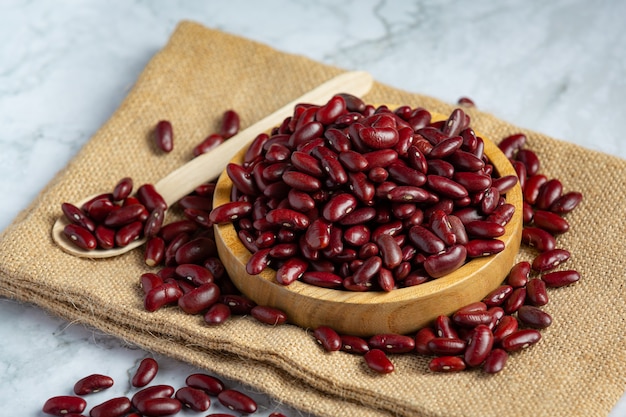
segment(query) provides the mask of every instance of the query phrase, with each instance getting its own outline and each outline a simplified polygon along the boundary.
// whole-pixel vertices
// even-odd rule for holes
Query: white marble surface
[[[110,116],[151,56],[164,45],[179,19],[189,19],[340,67],[370,71],[377,80],[407,90],[425,93],[453,103],[461,96],[471,96],[479,107],[511,122],[600,151],[626,157],[622,130],[626,108],[626,17],[626,2],[581,0],[525,1],[337,1],[275,0],[262,2],[236,0],[220,1],[24,0],[1,0],[0,5],[0,196],[0,230],[4,229]],[[75,380],[91,372],[108,373],[118,381],[114,392],[123,395],[128,386],[128,374],[147,353],[110,336],[51,317],[40,309],[0,298],[0,415],[41,416],[40,408],[47,397],[68,391]],[[180,386],[192,367],[163,358],[159,381]],[[298,411],[286,409],[260,396],[264,416],[279,408],[289,415],[299,415]],[[626,416],[626,397],[622,398],[609,416]]]

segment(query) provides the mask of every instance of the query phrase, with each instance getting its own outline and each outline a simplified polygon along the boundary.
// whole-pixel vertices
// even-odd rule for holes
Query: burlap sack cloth
[[[554,316],[554,324],[544,331],[541,343],[512,357],[503,372],[490,377],[479,370],[446,375],[427,372],[428,358],[409,354],[393,357],[397,372],[382,377],[367,370],[360,357],[342,353],[324,354],[306,330],[289,325],[271,329],[248,318],[235,319],[216,329],[203,324],[202,316],[188,316],[173,307],[153,313],[144,312],[138,278],[146,270],[140,249],[111,260],[87,260],[66,255],[51,241],[50,230],[63,201],[78,201],[84,196],[110,189],[123,176],[131,176],[137,184],[153,182],[190,159],[192,147],[217,128],[223,110],[234,108],[241,114],[243,128],[338,73],[337,69],[192,23],[181,23],[164,49],[153,58],[120,108],[34,201],[2,234],[0,244],[0,295],[34,303],[70,321],[87,324],[149,349],[246,383],[286,403],[315,414],[327,416],[372,416],[395,415],[418,416],[606,416],[626,389],[626,355],[624,332],[626,325],[625,267],[626,250],[622,239],[626,228],[626,161],[584,149],[528,131],[530,147],[540,155],[545,175],[562,179],[567,190],[582,191],[586,199],[568,218],[574,230],[558,239],[559,245],[574,254],[566,266],[580,271],[583,279],[575,285],[550,292],[551,300],[545,309]],[[444,114],[454,107],[434,99],[376,84],[366,101],[419,105]],[[482,112],[470,111],[475,129],[494,139],[522,130]],[[175,150],[167,156],[155,151],[149,135],[158,119],[170,119],[175,129]]]

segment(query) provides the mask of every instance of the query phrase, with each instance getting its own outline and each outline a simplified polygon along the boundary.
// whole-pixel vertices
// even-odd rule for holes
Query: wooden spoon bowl
[[[251,255],[240,241],[233,224],[215,225],[215,237],[220,257],[233,282],[242,293],[258,304],[274,307],[285,311],[290,322],[304,328],[315,328],[322,325],[329,326],[341,334],[364,336],[385,333],[409,334],[428,324],[440,315],[448,315],[467,304],[478,301],[501,284],[515,261],[521,242],[522,220],[522,191],[517,185],[506,193],[506,200],[515,206],[515,214],[506,227],[506,233],[498,238],[505,243],[505,250],[495,255],[473,259],[452,273],[417,286],[395,289],[390,292],[358,292],[321,288],[298,281],[284,287],[275,280],[275,271],[267,267],[260,275],[249,275],[246,271],[246,264]],[[515,171],[506,157],[493,142],[484,137],[484,151],[500,176],[515,175]],[[214,198],[214,208],[230,201],[232,183],[227,175],[223,173],[218,181]],[[230,161],[241,165],[245,148]],[[433,114],[433,120],[440,120],[446,116]]]

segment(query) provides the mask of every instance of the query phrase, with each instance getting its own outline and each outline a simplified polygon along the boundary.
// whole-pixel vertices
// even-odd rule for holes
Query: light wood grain
[[[472,260],[454,272],[438,279],[413,287],[398,289],[388,292],[354,292],[320,288],[298,281],[288,286],[279,285],[275,279],[275,271],[268,268],[258,275],[251,276],[246,272],[245,265],[251,255],[240,242],[232,224],[215,225],[215,234],[219,255],[235,285],[248,297],[259,304],[278,308],[286,312],[290,322],[305,328],[314,328],[326,324],[341,333],[364,336],[382,333],[411,333],[429,323],[439,315],[448,315],[463,306],[479,300],[501,284],[514,262],[520,246],[522,226],[522,193],[518,184],[505,195],[508,203],[515,205],[515,214],[506,227],[506,234],[499,238],[505,242],[505,250],[495,255]],[[515,175],[515,171],[506,157],[492,141],[484,137],[485,151],[500,176]],[[216,207],[229,201],[232,184],[224,173],[218,180],[214,201]],[[232,158],[235,163],[242,163],[243,151]],[[440,120],[446,116],[432,115]]]
[[[166,201],[169,206],[188,194],[200,185],[217,178],[224,170],[227,164],[237,152],[250,142],[259,134],[279,124],[287,117],[291,115],[296,104],[303,103],[324,104],[337,93],[348,93],[359,97],[367,93],[371,88],[373,81],[371,75],[362,71],[352,71],[343,73],[327,81],[297,98],[235,135],[213,150],[197,157],[170,173],[155,184],[156,189]],[[64,235],[63,229],[69,223],[62,215],[54,224],[52,228],[52,238],[62,250],[74,256],[92,258],[104,258],[117,256],[127,252],[145,243],[145,239],[139,239],[126,246],[105,250],[99,249],[87,251],[77,247]],[[74,205],[80,206],[82,203],[89,200],[91,196]]]

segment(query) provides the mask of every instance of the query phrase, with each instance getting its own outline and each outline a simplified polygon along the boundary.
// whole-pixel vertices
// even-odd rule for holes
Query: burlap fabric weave
[[[230,107],[240,112],[243,128],[336,74],[341,70],[189,22],[182,22],[164,49],[154,56],[116,113],[3,233],[0,242],[0,295],[33,303],[71,321],[87,324],[149,349],[243,382],[284,402],[321,416],[373,416],[394,415],[417,416],[606,416],[626,389],[626,351],[624,332],[626,325],[625,265],[626,251],[622,238],[626,229],[626,161],[588,150],[513,126],[488,114],[470,110],[474,128],[495,140],[518,131],[527,132],[530,147],[540,155],[545,175],[562,179],[566,189],[584,192],[584,203],[568,217],[574,231],[559,238],[559,246],[570,250],[573,255],[567,266],[583,274],[580,283],[550,292],[551,301],[545,308],[554,318],[554,324],[544,331],[540,344],[512,356],[503,372],[490,377],[480,371],[441,375],[427,372],[428,358],[412,355],[393,357],[397,372],[383,376],[368,371],[359,357],[341,353],[324,354],[306,330],[289,325],[271,329],[248,318],[237,318],[216,329],[205,326],[201,316],[189,316],[172,307],[153,313],[144,312],[138,278],[146,270],[140,249],[114,259],[100,260],[80,259],[66,254],[54,245],[49,233],[63,201],[79,201],[82,197],[110,189],[121,176],[131,176],[137,184],[154,182],[190,159],[192,147],[217,128],[222,112]],[[386,102],[423,106],[436,112],[449,113],[454,107],[434,99],[377,84],[365,98],[369,102]],[[157,121],[166,117],[175,127],[176,146],[170,155],[159,154],[151,143],[149,134]]]

